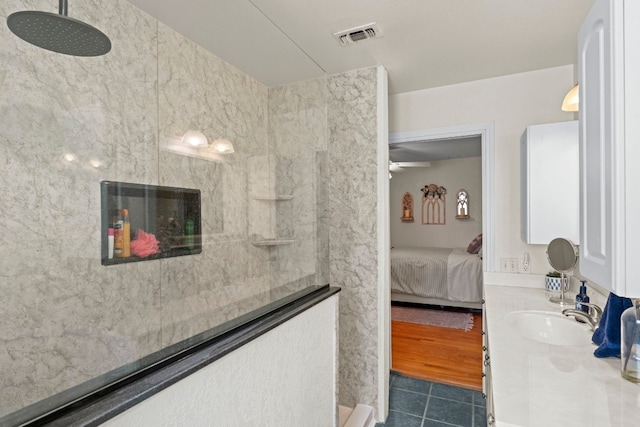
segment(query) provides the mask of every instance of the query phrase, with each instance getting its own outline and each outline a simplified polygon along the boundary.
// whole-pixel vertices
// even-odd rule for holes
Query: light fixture
[[[189,130],[183,135],[182,139],[182,143],[194,147],[205,147],[208,145],[208,141],[206,137],[202,132],[195,130]]]
[[[213,141],[211,145],[211,149],[215,152],[219,154],[229,154],[234,153],[234,148],[232,144],[228,139],[224,138],[218,138]]]
[[[562,111],[569,112],[579,112],[579,86],[577,83],[567,94],[564,99],[562,105]]]
[[[77,160],[77,156],[75,154],[71,153],[66,153],[63,155],[63,159],[68,162],[71,163]]]

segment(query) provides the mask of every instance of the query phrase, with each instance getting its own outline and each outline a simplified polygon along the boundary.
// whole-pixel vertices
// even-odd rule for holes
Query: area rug
[[[468,331],[473,328],[473,316],[471,313],[450,311],[434,309],[399,306],[391,306],[391,319],[395,321],[450,328]]]

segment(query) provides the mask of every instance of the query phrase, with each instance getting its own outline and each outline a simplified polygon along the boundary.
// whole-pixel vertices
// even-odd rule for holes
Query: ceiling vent
[[[334,33],[333,36],[339,41],[341,45],[347,45],[373,38],[381,37],[382,35],[381,31],[376,23],[371,23],[365,25]]]

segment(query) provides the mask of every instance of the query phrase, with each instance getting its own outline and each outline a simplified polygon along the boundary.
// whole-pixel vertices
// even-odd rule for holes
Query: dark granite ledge
[[[123,412],[240,347],[339,292],[340,288],[325,285],[319,288],[234,329],[213,338],[191,349],[189,354],[181,354],[175,361],[156,367],[138,378],[112,387],[106,392],[97,392],[94,396],[90,396],[75,404],[62,408],[42,417],[21,425],[28,426],[97,426]]]

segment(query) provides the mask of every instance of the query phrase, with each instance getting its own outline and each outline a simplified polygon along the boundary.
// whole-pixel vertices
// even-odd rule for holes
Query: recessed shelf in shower
[[[111,265],[187,255],[202,253],[201,208],[201,190],[108,181],[101,181],[101,261],[103,265]],[[129,209],[131,240],[135,238],[137,229],[154,235],[159,244],[159,253],[147,257],[131,256],[124,258],[108,257],[108,229],[112,227],[113,219],[117,209]],[[193,225],[192,230],[186,224]]]

